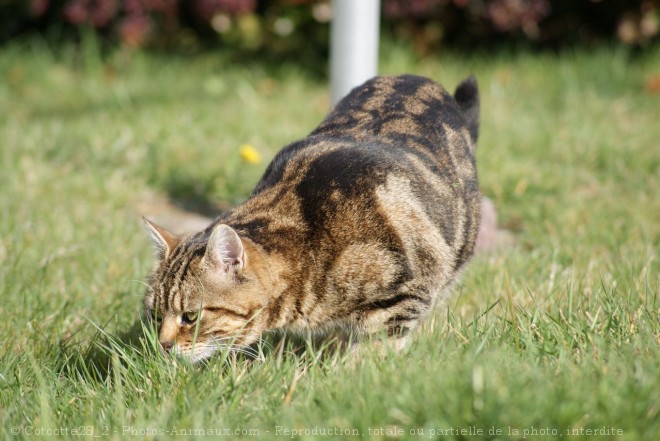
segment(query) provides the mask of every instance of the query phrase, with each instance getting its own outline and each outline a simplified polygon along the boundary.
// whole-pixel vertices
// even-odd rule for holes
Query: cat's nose
[[[160,341],[160,344],[164,351],[169,352],[171,349],[173,345],[173,341]]]

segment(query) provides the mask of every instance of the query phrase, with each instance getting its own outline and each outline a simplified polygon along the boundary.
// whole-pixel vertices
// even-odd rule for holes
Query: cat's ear
[[[168,257],[179,242],[179,237],[173,233],[170,232],[164,228],[157,225],[143,217],[143,219],[146,229],[152,239],[156,252],[159,259],[164,259]]]
[[[214,227],[209,238],[205,254],[205,259],[217,270],[225,273],[241,270],[245,264],[245,254],[243,244],[236,231],[227,225],[221,224]]]

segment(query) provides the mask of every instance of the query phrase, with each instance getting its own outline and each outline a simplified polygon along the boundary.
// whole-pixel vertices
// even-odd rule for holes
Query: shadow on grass
[[[72,378],[83,378],[97,382],[103,382],[111,373],[113,363],[112,358],[120,353],[115,349],[120,348],[139,348],[144,345],[140,342],[145,338],[142,322],[138,320],[127,330],[115,335],[110,334],[97,327],[97,331],[90,341],[83,343],[76,343],[72,344],[65,340],[60,342],[60,348],[64,362],[60,368],[60,374]]]
[[[231,208],[230,202],[220,201],[212,196],[214,189],[214,183],[210,180],[186,178],[170,173],[159,186],[164,189],[170,202],[185,212],[193,213],[208,217],[213,219],[225,211]]]

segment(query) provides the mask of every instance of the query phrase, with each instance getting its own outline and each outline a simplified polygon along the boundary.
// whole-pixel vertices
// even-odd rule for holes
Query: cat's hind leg
[[[412,332],[418,325],[421,319],[432,309],[433,299],[428,289],[419,287],[413,289],[407,287],[396,291],[387,293],[377,300],[362,304],[358,309],[355,317],[358,328],[367,336],[381,336],[380,341],[386,342],[387,346],[397,351],[404,349],[410,341]]]

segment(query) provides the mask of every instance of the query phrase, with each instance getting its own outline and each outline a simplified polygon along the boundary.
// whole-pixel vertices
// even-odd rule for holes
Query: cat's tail
[[[466,120],[471,139],[474,145],[476,145],[479,129],[479,121],[480,103],[478,85],[475,77],[471,75],[457,86],[454,95],[456,101],[461,109]]]

